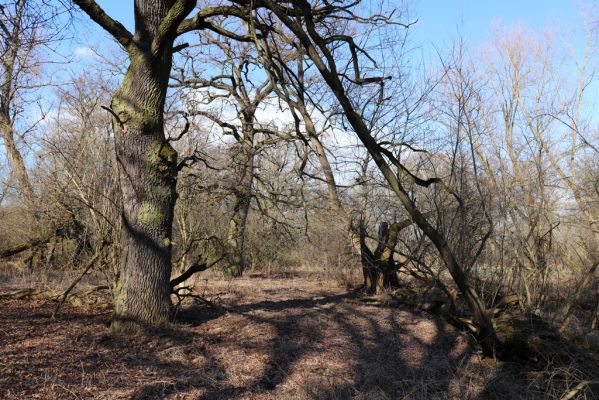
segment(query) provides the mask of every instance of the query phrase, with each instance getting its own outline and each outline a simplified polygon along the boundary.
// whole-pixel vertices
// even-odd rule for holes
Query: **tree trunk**
[[[7,50],[4,54],[2,81],[0,81],[0,130],[5,145],[7,156],[11,169],[15,174],[19,183],[19,191],[22,197],[27,201],[33,200],[33,192],[23,158],[17,148],[14,138],[15,134],[14,127],[10,109],[15,97],[15,92],[18,85],[15,77],[19,75],[19,50],[23,44],[22,41],[23,28],[22,23],[25,12],[28,3],[23,1],[16,6],[16,14],[12,24],[12,31],[5,38],[3,45]]]
[[[399,286],[399,282],[397,278],[396,270],[387,265],[382,264],[378,261],[373,264],[363,266],[364,280],[364,290],[370,294],[381,295],[391,290],[395,289]]]
[[[24,161],[19,151],[16,146],[13,129],[6,115],[0,116],[0,121],[2,136],[4,142],[8,160],[12,170],[15,174],[19,183],[19,192],[25,200],[30,201],[33,199],[33,191],[25,165]]]
[[[362,258],[362,262],[364,279],[364,289],[369,293],[379,295],[399,287],[399,282],[397,276],[397,268],[393,259],[394,250],[397,243],[398,233],[407,224],[403,223],[396,223],[389,226],[387,222],[382,222],[379,227],[377,247],[373,254],[366,246],[363,232],[361,235],[361,245],[362,249],[361,253],[367,256]]]
[[[243,123],[243,137],[241,142],[234,148],[232,158],[238,162],[234,171],[238,179],[234,192],[234,196],[233,213],[229,221],[229,228],[227,237],[227,241],[229,249],[229,264],[225,271],[226,276],[238,277],[242,275],[246,265],[244,252],[245,234],[248,216],[251,203],[254,172],[254,157],[255,153],[254,146],[253,112],[251,112],[251,116],[246,117]]]
[[[121,279],[116,291],[115,315],[112,326],[113,330],[128,330],[135,325],[159,325],[171,320],[172,304],[170,298],[171,250],[172,225],[176,196],[177,154],[164,137],[163,110],[171,65],[171,53],[164,54],[159,58],[153,57],[150,52],[133,47],[129,49],[131,57],[131,63],[122,84],[113,97],[112,109],[115,114],[115,140],[123,207],[122,214],[122,234]]]
[[[165,138],[163,117],[166,94],[172,66],[173,45],[183,21],[194,9],[197,4],[195,0],[134,0],[135,33],[131,34],[124,26],[107,15],[94,0],[71,0],[117,40],[128,52],[130,64],[122,83],[114,95],[111,103],[115,136],[115,145],[123,207],[121,214],[122,232],[122,251],[119,280],[115,288],[115,313],[112,324],[112,330],[127,330],[137,326],[160,325],[170,321],[173,307],[170,297],[171,253],[172,224],[176,199],[177,154]]]

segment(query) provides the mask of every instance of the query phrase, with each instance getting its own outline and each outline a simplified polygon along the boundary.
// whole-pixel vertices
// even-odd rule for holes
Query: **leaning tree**
[[[319,72],[336,99],[345,121],[365,147],[393,192],[408,214],[410,218],[434,245],[465,301],[476,325],[477,334],[486,353],[491,354],[501,350],[501,344],[498,339],[489,313],[480,297],[469,281],[467,274],[444,235],[430,222],[426,214],[418,208],[408,191],[405,181],[426,187],[436,183],[455,195],[452,189],[439,178],[421,179],[410,171],[393,152],[377,141],[362,112],[353,100],[350,88],[378,85],[382,91],[388,76],[365,76],[368,70],[378,70],[375,60],[361,47],[357,44],[354,36],[346,29],[348,21],[355,21],[361,24],[383,25],[390,23],[403,24],[393,21],[389,14],[381,13],[366,17],[360,16],[358,10],[361,1],[343,2],[313,2],[302,0],[292,2],[240,0],[236,2],[249,6],[259,4],[261,11],[255,13],[256,20],[266,24],[278,20],[279,29],[289,33],[296,38],[296,46],[304,51],[307,58]],[[340,60],[334,56],[338,48],[349,48],[349,60]],[[341,69],[344,63],[350,65],[352,74],[346,73]]]

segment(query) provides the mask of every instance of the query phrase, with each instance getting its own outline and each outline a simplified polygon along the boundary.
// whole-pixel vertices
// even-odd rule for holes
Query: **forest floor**
[[[230,281],[212,278],[201,284],[200,294],[219,305],[212,307],[191,301],[179,310],[178,323],[167,329],[132,335],[110,333],[107,327],[111,310],[102,307],[65,304],[58,318],[50,318],[56,302],[49,300],[0,300],[0,399],[382,399],[513,399],[544,398],[530,386],[534,376],[513,370],[508,365],[484,359],[471,348],[468,337],[440,318],[401,306],[389,307],[358,302],[351,293],[332,282],[295,276],[275,277],[254,276]]]

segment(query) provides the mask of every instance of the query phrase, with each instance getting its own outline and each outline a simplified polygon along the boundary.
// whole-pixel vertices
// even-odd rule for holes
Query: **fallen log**
[[[29,242],[17,245],[4,250],[0,250],[0,258],[7,258],[18,254],[27,250],[47,243],[56,236],[53,234],[47,237],[37,238],[29,241]]]
[[[40,290],[32,288],[26,288],[22,289],[18,289],[11,292],[5,293],[0,293],[0,298],[4,299],[17,300],[30,300],[50,298],[56,298],[59,296],[56,292],[49,290]]]

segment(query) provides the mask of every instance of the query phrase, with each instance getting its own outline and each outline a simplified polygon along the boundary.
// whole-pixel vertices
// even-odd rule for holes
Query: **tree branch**
[[[114,37],[125,49],[133,42],[133,35],[119,22],[113,19],[93,0],[72,0],[72,2],[78,6],[82,10],[95,22]]]
[[[210,268],[222,260],[226,256],[223,254],[215,260],[209,263],[196,263],[192,265],[184,272],[179,276],[171,280],[170,283],[171,291],[173,291],[176,286],[185,281],[189,278],[195,273],[204,271]]]
[[[213,7],[203,7],[196,15],[191,18],[183,20],[179,25],[176,34],[179,35],[195,30],[207,28],[210,24],[207,20],[207,18],[218,16],[235,16],[241,18],[247,18],[247,15],[239,7],[227,6],[217,6]]]
[[[72,291],[79,282],[89,271],[92,268],[96,261],[100,256],[104,247],[107,243],[104,242],[100,248],[92,258],[88,262],[82,273],[78,276],[64,292],[61,296],[60,300],[55,307],[52,314],[52,318],[55,319],[60,309],[66,300],[71,291]]]
[[[253,42],[255,38],[251,35],[245,35],[236,33],[226,29],[221,26],[207,20],[212,17],[236,17],[246,22],[251,18],[249,4],[248,7],[242,8],[235,6],[225,6],[205,7],[197,14],[193,17],[185,20],[180,24],[176,32],[176,36],[195,30],[208,29],[220,35],[237,41],[246,42]],[[267,32],[273,29],[265,24],[256,24],[261,32]],[[263,37],[259,33],[257,37]]]
[[[186,16],[190,14],[193,10],[196,4],[196,0],[177,0],[171,7],[165,17],[163,18],[158,27],[157,32],[152,42],[152,53],[156,58],[161,54],[168,42],[173,40],[176,36],[178,27],[182,23]]]
[[[197,263],[192,265],[184,272],[178,277],[171,280],[170,283],[171,291],[173,291],[176,286],[185,281],[189,278],[196,273],[204,271],[209,268],[206,263],[198,264]]]

